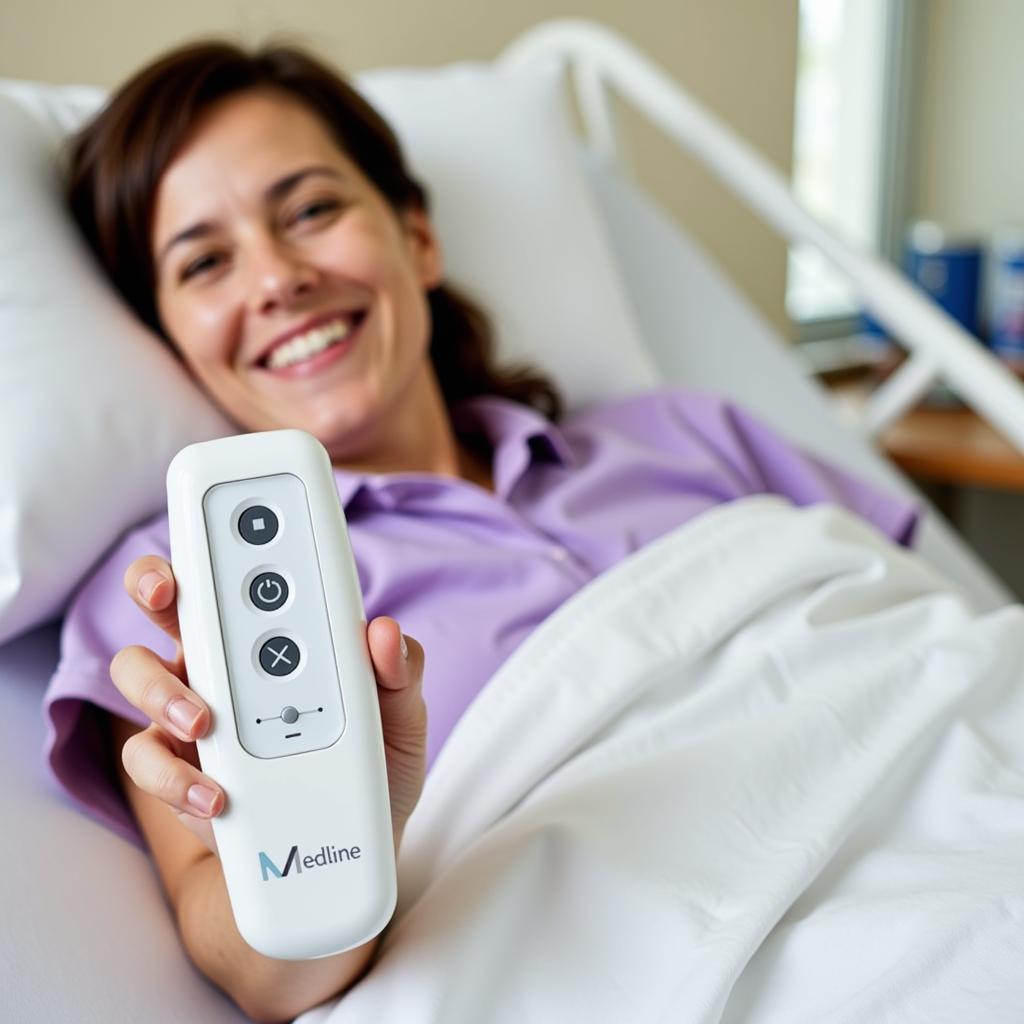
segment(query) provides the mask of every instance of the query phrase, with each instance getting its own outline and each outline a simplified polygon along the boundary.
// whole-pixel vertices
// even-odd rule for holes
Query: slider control
[[[301,714],[309,714],[313,711],[300,712],[294,706],[287,706],[282,709],[281,715],[265,718],[256,718],[257,724],[280,719],[287,724],[291,724],[298,720]],[[317,707],[316,712],[323,712],[323,707]]]

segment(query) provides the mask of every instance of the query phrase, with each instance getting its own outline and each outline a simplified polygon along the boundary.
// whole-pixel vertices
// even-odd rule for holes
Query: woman
[[[583,410],[561,423],[557,391],[535,372],[501,372],[492,365],[486,316],[444,281],[443,255],[428,216],[426,192],[409,177],[394,137],[379,116],[329,68],[285,46],[250,55],[225,43],[202,43],[170,53],[128,81],[73,142],[69,179],[70,207],[112,282],[143,321],[171,346],[199,385],[243,432],[296,426],[317,436],[330,454],[350,529],[368,616],[368,642],[378,682],[397,847],[436,752],[474,694],[531,630],[583,584],[650,540],[714,505],[758,492],[775,491],[800,504],[834,500],[858,511],[899,542],[909,544],[919,508],[876,491],[800,451],[724,399],[676,389]],[[111,824],[128,813],[104,796],[96,745],[106,743],[132,819],[154,857],[189,954],[200,969],[257,1020],[288,1019],[348,987],[369,965],[377,941],[335,957],[304,963],[269,960],[249,948],[235,930],[209,821],[230,796],[199,769],[194,742],[209,726],[209,711],[186,685],[164,515],[132,532],[82,586],[65,620],[61,664],[46,700],[55,729],[50,761],[63,784]],[[403,636],[399,620],[423,641]]]

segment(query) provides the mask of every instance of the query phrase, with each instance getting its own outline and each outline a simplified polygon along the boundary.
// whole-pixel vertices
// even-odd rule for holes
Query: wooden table
[[[921,405],[885,430],[879,439],[882,450],[912,478],[948,484],[981,486],[1010,491],[1024,491],[1024,454],[969,408],[946,408]],[[836,401],[852,410],[864,403],[874,383],[863,379],[826,383]]]
[[[964,487],[983,487],[1012,492],[1024,492],[1024,454],[973,411],[966,407],[930,406],[927,400],[883,432],[878,446],[902,471],[915,480],[954,525],[958,525],[958,497]],[[852,415],[877,385],[878,374],[860,372],[835,376],[823,380],[843,413]]]

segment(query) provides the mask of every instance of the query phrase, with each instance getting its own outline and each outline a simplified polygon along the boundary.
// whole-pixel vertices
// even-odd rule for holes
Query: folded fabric
[[[714,508],[647,546],[585,587],[533,633],[488,683],[449,736],[406,832],[399,865],[400,904],[371,972],[348,993],[299,1017],[302,1024],[320,1022],[689,1021],[1018,1020],[1024,1010],[1020,920],[1024,919],[1024,684],[1024,610],[1016,605],[982,616],[922,561],[838,506],[794,507],[776,495],[757,495]]]

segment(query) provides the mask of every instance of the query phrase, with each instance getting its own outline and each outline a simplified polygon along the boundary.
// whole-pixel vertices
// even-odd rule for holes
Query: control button
[[[272,541],[277,534],[279,525],[277,517],[273,511],[266,507],[257,505],[249,507],[241,514],[238,524],[239,532],[246,541],[255,545],[262,545]]]
[[[271,611],[279,609],[285,602],[288,596],[288,586],[283,577],[273,572],[264,572],[255,577],[250,585],[249,591],[250,599],[255,607],[260,610]]]
[[[262,645],[259,654],[259,661],[264,670],[275,676],[286,676],[297,669],[299,662],[299,653],[297,645],[290,639],[283,637],[273,637]]]

